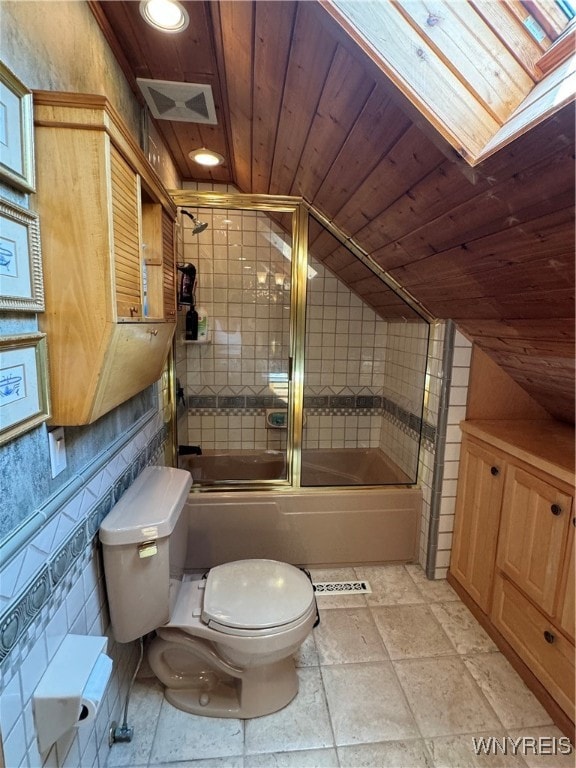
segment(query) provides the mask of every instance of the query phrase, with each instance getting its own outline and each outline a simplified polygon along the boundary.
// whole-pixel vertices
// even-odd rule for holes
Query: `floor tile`
[[[366,595],[366,600],[369,606],[380,605],[413,604],[425,602],[423,596],[404,566],[368,566],[355,568],[357,577],[368,580],[373,593]]]
[[[161,708],[164,701],[163,686],[156,680],[148,680],[144,681],[136,680],[130,696],[128,715],[129,725],[135,729],[132,741],[125,743],[114,743],[109,752],[106,765],[110,768],[130,767],[144,765],[148,765],[149,758]]]
[[[197,760],[185,761],[180,761],[168,763],[162,763],[160,768],[244,768],[244,757],[241,755],[237,756],[232,756],[217,758],[209,758]]]
[[[429,607],[454,645],[456,651],[460,654],[467,654],[497,651],[497,647],[466,606],[460,600],[447,602],[430,603]]]
[[[298,651],[294,654],[294,658],[296,667],[318,666],[319,662],[315,639],[313,630],[310,633]]]
[[[486,654],[481,654],[464,658],[464,663],[480,687],[501,721],[506,728],[519,728],[531,726],[548,725],[552,723],[551,718],[534,696],[508,661],[500,652]]]
[[[266,752],[278,752],[333,747],[334,743],[328,715],[328,711],[319,668],[309,667],[299,669],[300,689],[294,700],[283,709],[270,715],[246,721],[245,742],[246,754]]]
[[[571,743],[555,725],[508,731],[508,736],[516,742],[526,764],[531,768],[573,768],[576,764],[576,751]],[[519,743],[519,739],[523,739],[523,743]]]
[[[371,614],[368,608],[344,608],[324,611],[320,613],[321,619],[320,624],[314,631],[319,658],[321,664],[334,664],[360,662],[381,661],[388,658],[386,651]]]
[[[428,580],[424,571],[420,565],[414,564],[407,564],[406,569],[426,602],[445,602],[453,600],[459,600],[459,597],[446,580],[442,579]]]
[[[415,722],[398,682],[391,663],[387,662],[337,665],[321,667],[333,729],[337,746],[413,738],[419,736]]]
[[[243,754],[244,729],[242,721],[237,719],[204,717],[194,715],[177,709],[164,700],[158,721],[158,725],[150,757],[150,765],[164,763],[220,757],[232,757]]]
[[[308,750],[277,753],[271,753],[247,755],[245,760],[244,768],[340,768],[335,748],[330,749]]]
[[[509,751],[505,754],[498,752],[483,753],[478,747],[478,739],[488,739],[492,736],[501,741],[506,733],[501,730],[488,733],[447,736],[426,740],[426,745],[433,759],[435,768],[525,768],[526,764],[522,758]]]
[[[394,741],[338,747],[338,754],[341,768],[435,768],[433,763],[422,740],[412,740],[408,741]]]
[[[427,737],[489,730],[502,731],[502,726],[467,671],[463,661],[458,656],[449,656],[426,659],[410,659],[393,662],[397,674],[423,736]]]
[[[364,594],[356,594],[334,595],[324,593],[316,595],[317,603],[319,609],[339,608],[366,607],[366,598]],[[355,569],[351,568],[321,569],[310,569],[313,582],[326,582],[353,581],[357,580]]]
[[[413,605],[381,606],[372,608],[374,619],[391,659],[416,658],[455,654],[455,649],[427,605]]]

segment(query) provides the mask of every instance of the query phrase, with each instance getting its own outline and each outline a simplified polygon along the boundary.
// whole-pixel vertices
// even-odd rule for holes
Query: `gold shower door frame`
[[[293,196],[254,195],[239,193],[222,193],[210,191],[170,190],[169,194],[177,207],[186,207],[257,211],[290,214],[292,218],[291,234],[292,244],[290,305],[290,346],[287,444],[286,449],[287,479],[243,481],[218,481],[215,485],[202,488],[201,491],[211,491],[254,488],[280,490],[285,489],[290,490],[300,487],[303,421],[304,366],[305,322],[308,255],[308,209],[302,198]],[[173,418],[176,425],[175,408]]]

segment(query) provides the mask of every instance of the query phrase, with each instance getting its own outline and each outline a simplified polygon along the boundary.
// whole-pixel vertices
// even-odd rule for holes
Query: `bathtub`
[[[270,558],[308,567],[331,567],[416,561],[422,506],[422,491],[416,486],[400,486],[408,481],[386,458],[368,450],[306,451],[303,476],[310,472],[310,488],[277,487],[264,490],[218,490],[190,492],[186,506],[189,536],[186,567],[191,570],[206,569],[232,560],[248,558]],[[239,452],[181,457],[181,467],[187,468],[200,479],[202,474],[208,474],[213,482],[218,479],[233,479],[235,473],[244,478],[252,471],[252,479],[274,479],[285,475],[284,455],[279,452]],[[375,472],[379,483],[396,481],[396,485],[382,485],[376,488],[326,487],[338,483],[354,484],[375,482]],[[365,479],[361,481],[359,475],[363,466]],[[356,453],[357,463],[351,460]]]
[[[308,449],[302,451],[301,485],[306,487],[402,484],[410,483],[411,479],[400,469],[379,449]],[[195,484],[208,485],[223,481],[246,480],[269,480],[286,478],[286,457],[282,451],[244,450],[227,452],[209,451],[201,455],[187,455],[179,457],[179,466],[191,472]]]

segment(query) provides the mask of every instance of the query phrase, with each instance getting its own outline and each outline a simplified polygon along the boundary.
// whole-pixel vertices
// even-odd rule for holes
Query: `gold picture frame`
[[[50,417],[47,356],[46,343],[46,334],[35,333],[14,336],[0,337],[0,445],[9,441],[40,425]]]
[[[45,308],[39,223],[39,216],[35,213],[0,199],[0,310],[13,311],[42,312]]]
[[[0,61],[0,180],[26,192],[35,192],[33,115],[33,95],[4,64]]]

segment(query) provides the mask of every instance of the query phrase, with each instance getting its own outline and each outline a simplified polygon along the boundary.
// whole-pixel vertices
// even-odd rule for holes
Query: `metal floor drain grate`
[[[324,582],[313,582],[313,584],[316,595],[338,595],[349,594],[368,593],[372,592],[369,582],[362,580],[356,581]]]

